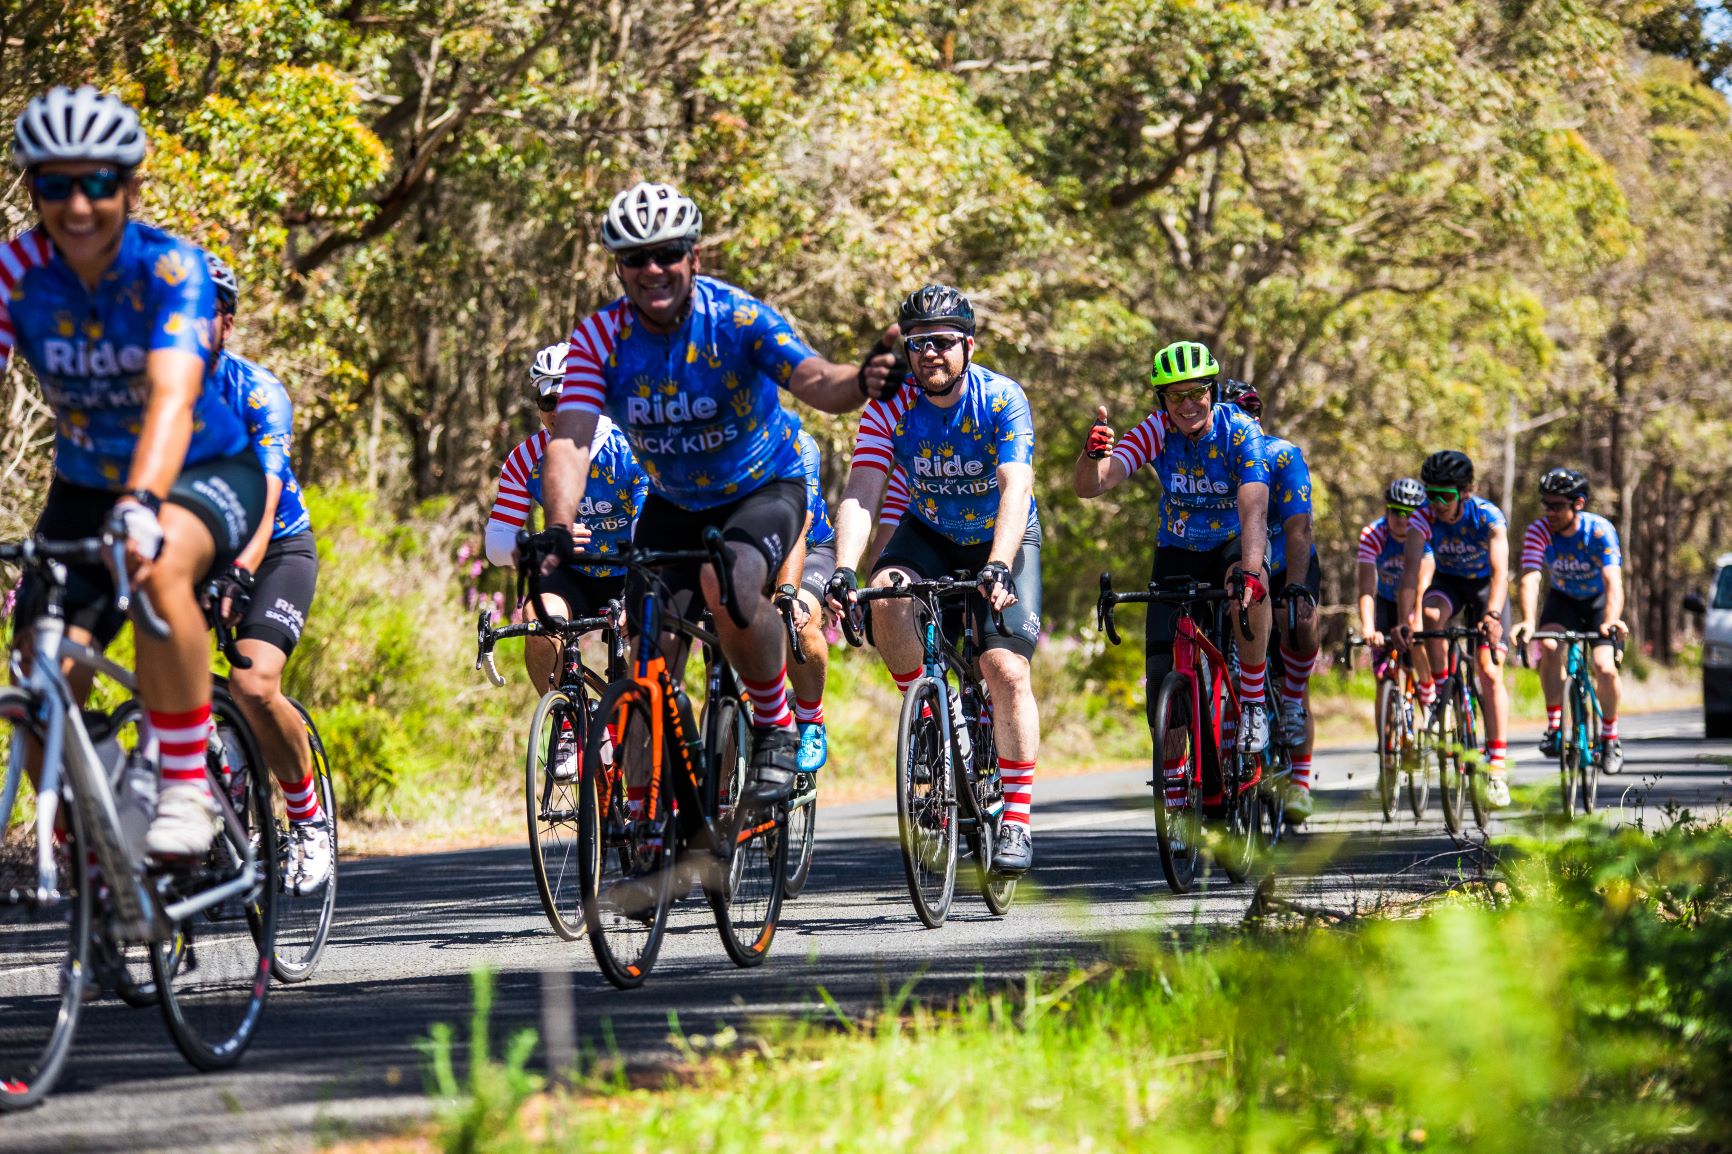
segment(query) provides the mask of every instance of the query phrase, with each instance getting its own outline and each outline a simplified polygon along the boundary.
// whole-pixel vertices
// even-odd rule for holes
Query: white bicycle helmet
[[[118,98],[86,84],[75,91],[60,85],[31,100],[16,121],[12,153],[13,163],[22,170],[57,161],[87,161],[111,163],[130,170],[142,162],[146,152],[146,139],[136,112]]]
[[[604,216],[601,228],[601,242],[611,252],[675,242],[697,243],[702,231],[702,214],[694,202],[667,184],[641,182],[615,196]]]
[[[219,304],[232,311],[237,306],[239,287],[237,277],[229,265],[216,255],[206,252],[207,263],[211,279],[215,287]]]
[[[570,343],[562,342],[542,348],[536,356],[530,372],[531,381],[542,397],[556,393],[562,388],[565,374],[565,365]]]

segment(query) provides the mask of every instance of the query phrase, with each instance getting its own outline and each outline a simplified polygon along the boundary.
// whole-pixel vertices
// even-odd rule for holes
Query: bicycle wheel
[[[1424,819],[1428,806],[1431,778],[1431,761],[1428,730],[1422,725],[1416,723],[1415,712],[1419,707],[1404,686],[1397,695],[1400,704],[1402,765],[1407,785],[1409,808],[1416,822]]]
[[[552,690],[542,697],[533,716],[529,734],[524,779],[526,819],[533,872],[543,910],[554,931],[564,940],[575,940],[585,932],[583,901],[577,866],[579,850],[579,778],[560,783],[553,775],[563,741],[572,741],[588,757],[589,718],[585,709],[562,690]]]
[[[672,800],[665,776],[651,796],[650,784],[661,768],[661,751],[656,748],[650,695],[635,682],[619,682],[609,687],[600,700],[584,754],[578,812],[578,874],[588,935],[600,970],[616,988],[635,988],[645,980],[659,952],[673,895]],[[614,764],[604,767],[599,756],[603,722],[613,725],[615,732]]]
[[[766,809],[756,805],[735,804],[744,794],[749,775],[750,736],[744,707],[738,697],[729,695],[719,700],[710,733],[714,746],[711,762],[718,786],[716,826],[732,843],[725,885],[705,887],[726,952],[735,965],[749,968],[761,964],[770,950],[778,925],[788,867],[789,839],[785,804]]]
[[[1461,834],[1467,807],[1467,779],[1457,747],[1459,736],[1459,710],[1456,684],[1452,678],[1439,692],[1438,720],[1433,739],[1439,775],[1440,791],[1445,827],[1453,835]]]
[[[271,973],[279,981],[292,984],[306,981],[316,971],[331,933],[336,903],[339,843],[336,798],[326,750],[309,712],[298,701],[288,699],[300,715],[309,742],[315,787],[331,837],[332,871],[324,887],[312,894],[294,895],[285,888],[278,895],[277,928]],[[272,790],[273,822],[279,846],[279,878],[285,867],[290,850],[288,818],[280,790]]]
[[[1563,817],[1567,821],[1572,821],[1575,814],[1579,762],[1578,739],[1581,729],[1577,691],[1578,687],[1574,679],[1566,675],[1563,685],[1563,699],[1565,706],[1562,711],[1557,760],[1560,783],[1560,798]]]
[[[59,876],[59,894],[39,895],[39,844],[36,824],[38,799],[25,772],[27,738],[36,736],[28,694],[16,688],[0,689],[0,796],[12,790],[10,812],[0,813],[0,1008],[0,1113],[34,1107],[51,1091],[69,1054],[80,1014],[88,964],[92,896],[84,881],[84,842],[81,822],[74,806],[62,803],[64,841],[51,849]]]
[[[1179,894],[1188,892],[1197,877],[1202,843],[1199,748],[1189,731],[1190,677],[1175,671],[1168,673],[1159,687],[1152,730],[1154,771],[1152,780],[1158,844],[1162,868],[1170,889]],[[1175,791],[1182,793],[1182,804],[1172,808],[1167,803],[1164,764],[1174,764],[1176,778],[1182,773],[1182,782],[1174,780]]]
[[[1378,795],[1384,822],[1394,821],[1399,796],[1404,740],[1404,730],[1401,714],[1401,695],[1394,682],[1380,678],[1377,688],[1376,725],[1379,769]]]
[[[151,967],[165,1021],[178,1049],[195,1068],[210,1070],[233,1066],[248,1047],[261,1021],[271,977],[279,876],[271,810],[272,785],[252,731],[226,692],[218,689],[212,697],[212,718],[218,732],[232,731],[235,743],[224,757],[224,742],[211,742],[206,768],[215,788],[225,788],[240,829],[238,836],[225,822],[208,853],[195,863],[156,874],[156,889],[164,905],[198,897],[242,878],[247,844],[251,843],[257,869],[252,886],[174,921],[170,939],[151,943]],[[230,761],[225,783],[222,762]]]
[[[1474,779],[1486,775],[1487,770],[1484,750],[1482,744],[1485,731],[1483,709],[1477,690],[1468,688],[1458,711],[1459,737],[1458,742],[1462,776],[1467,783],[1467,792],[1476,827],[1482,831],[1486,828],[1490,813],[1484,798],[1483,783]]]
[[[1237,741],[1238,719],[1227,690],[1222,687],[1222,730],[1227,731],[1231,720],[1232,742],[1223,737],[1224,748],[1220,755],[1224,825],[1218,836],[1212,840],[1212,854],[1230,880],[1237,884],[1245,881],[1253,871],[1260,838],[1265,835],[1262,826],[1263,792],[1260,786],[1247,785],[1261,770],[1268,771],[1260,755],[1247,755]],[[1235,659],[1231,665],[1237,677],[1237,663]]]
[[[1574,743],[1578,751],[1577,776],[1582,811],[1586,814],[1594,814],[1597,803],[1597,788],[1603,740],[1600,736],[1600,720],[1597,699],[1591,699],[1585,687],[1579,687],[1576,694],[1580,735]]]
[[[789,848],[787,855],[787,871],[784,882],[784,898],[796,898],[803,892],[809,878],[815,846],[816,802],[817,790],[815,780],[808,774],[797,774],[794,797],[788,805],[787,837]]]
[[[926,676],[910,689],[902,703],[897,750],[897,806],[901,853],[911,898],[920,919],[928,928],[938,928],[946,918],[954,892],[957,854],[957,799],[951,778],[952,760],[945,749],[939,717],[944,709],[936,681]]]
[[[977,884],[987,907],[993,915],[1003,917],[1013,904],[1018,878],[994,873],[992,866],[994,849],[1003,818],[1004,801],[1002,780],[999,774],[995,738],[990,723],[975,719],[972,730],[972,772],[967,787],[975,822],[974,831],[969,837]]]

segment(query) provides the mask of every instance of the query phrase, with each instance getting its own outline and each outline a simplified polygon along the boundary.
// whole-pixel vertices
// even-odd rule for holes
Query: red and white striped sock
[[[180,784],[197,786],[208,798],[210,791],[206,768],[207,741],[211,731],[211,707],[208,702],[196,709],[175,714],[151,710],[147,714],[153,735],[159,745],[161,776],[164,786]]]
[[[1306,656],[1298,655],[1282,644],[1281,649],[1284,666],[1284,677],[1282,691],[1283,700],[1297,705],[1303,702],[1305,690],[1314,667],[1318,655],[1317,650]]]
[[[1491,773],[1504,773],[1506,765],[1507,745],[1505,741],[1488,741],[1488,760]]]
[[[1614,716],[1609,716],[1602,719],[1602,740],[1612,740],[1618,738],[1618,719]]]
[[[1447,674],[1442,674],[1434,677],[1432,681],[1432,688],[1434,696],[1443,693],[1448,680]]]
[[[1267,665],[1265,661],[1254,666],[1247,663],[1241,665],[1239,683],[1241,701],[1247,704],[1263,704],[1266,691],[1266,679]]]
[[[789,707],[786,686],[786,670],[785,666],[770,681],[757,682],[742,676],[740,680],[750,701],[752,717],[751,724],[758,727],[792,727],[794,723],[793,715]]]
[[[824,724],[825,718],[822,699],[811,701],[802,700],[796,696],[794,700],[794,710],[796,721],[800,724]]]
[[[1562,705],[1556,706],[1547,706],[1547,727],[1549,731],[1555,731],[1561,729]]]
[[[1291,780],[1295,786],[1310,789],[1312,784],[1312,757],[1295,755],[1291,759]]]
[[[1183,808],[1185,803],[1187,760],[1183,754],[1163,760],[1163,772],[1165,783],[1165,794],[1166,804],[1169,809]]]
[[[309,773],[299,784],[292,786],[283,783],[282,787],[287,815],[290,821],[303,823],[315,820],[320,816],[320,802],[313,774]]]
[[[1035,770],[1035,761],[1018,761],[1001,758],[999,764],[1005,802],[1004,821],[1030,825],[1031,820],[1032,788]]]
[[[1436,692],[1429,678],[1418,679],[1416,687],[1419,704],[1423,707],[1428,708],[1435,702]]]
[[[906,673],[897,673],[892,670],[892,677],[900,693],[905,697],[907,693],[923,674],[923,670],[917,668]],[[931,716],[930,704],[922,704],[922,716],[927,718]]]

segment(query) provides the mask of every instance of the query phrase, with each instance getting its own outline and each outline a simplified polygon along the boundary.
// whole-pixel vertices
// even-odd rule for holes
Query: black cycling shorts
[[[211,533],[216,547],[211,572],[226,568],[246,545],[262,517],[265,500],[264,474],[256,456],[250,452],[184,467],[166,501],[192,511]],[[64,541],[98,536],[103,530],[120,493],[78,485],[55,476],[33,532],[49,540]],[[124,617],[113,608],[114,583],[105,564],[69,565],[64,608],[67,625],[89,631],[97,648],[107,647],[124,625]],[[17,621],[27,624],[42,611],[41,591],[28,576],[18,602]]]
[[[1242,542],[1236,537],[1208,550],[1194,550],[1172,545],[1157,545],[1150,581],[1186,577],[1217,586],[1223,584],[1230,569],[1239,565]],[[1172,668],[1172,652],[1179,611],[1177,605],[1149,604],[1145,622],[1145,669],[1147,684],[1145,699],[1146,710],[1152,725],[1155,704],[1162,681]],[[1274,587],[1266,566],[1262,575],[1268,588]]]
[[[1032,524],[1011,567],[1012,583],[1018,601],[1002,610],[1003,629],[998,629],[984,597],[975,590],[964,601],[981,650],[1006,649],[1031,660],[1041,632],[1041,578],[1039,529]],[[963,572],[976,573],[990,560],[991,542],[965,546],[954,543],[912,514],[902,519],[875,565],[875,574],[890,568],[901,568],[927,580]],[[944,627],[953,640],[952,624],[946,623]]]
[[[598,577],[567,565],[540,579],[540,588],[543,593],[561,599],[567,607],[567,618],[589,617],[602,615],[610,601],[623,599],[626,580],[625,573]],[[525,612],[533,616],[537,610],[526,607]]]
[[[812,594],[821,607],[825,603],[827,585],[836,568],[836,547],[833,540],[822,545],[808,546],[800,584],[800,588]]]
[[[311,530],[290,536],[272,540],[256,572],[250,607],[236,630],[237,640],[262,640],[282,650],[285,655],[291,654],[301,637],[316,588],[319,559]]]
[[[1387,637],[1393,630],[1397,622],[1398,604],[1393,600],[1374,596],[1374,628]]]
[[[1574,598],[1554,589],[1549,591],[1539,616],[1541,630],[1561,630],[1593,633],[1597,635],[1591,643],[1592,646],[1611,646],[1615,643],[1611,636],[1597,634],[1604,622],[1606,601],[1604,591],[1594,598]]]
[[[700,550],[705,529],[718,526],[725,542],[750,545],[765,558],[769,582],[773,581],[804,530],[807,514],[804,480],[795,478],[773,481],[730,503],[705,510],[687,510],[653,493],[646,498],[633,535],[634,545],[651,550]],[[689,619],[696,616],[691,607],[702,600],[701,562],[662,568],[660,578],[673,600],[672,610]],[[642,596],[641,579],[634,572],[627,580],[628,612],[635,613]]]

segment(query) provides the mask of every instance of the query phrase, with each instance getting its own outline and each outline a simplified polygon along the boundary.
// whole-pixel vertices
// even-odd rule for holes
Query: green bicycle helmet
[[[1174,384],[1217,377],[1222,370],[1207,346],[1195,341],[1179,341],[1162,348],[1154,356],[1150,382],[1157,392]]]

